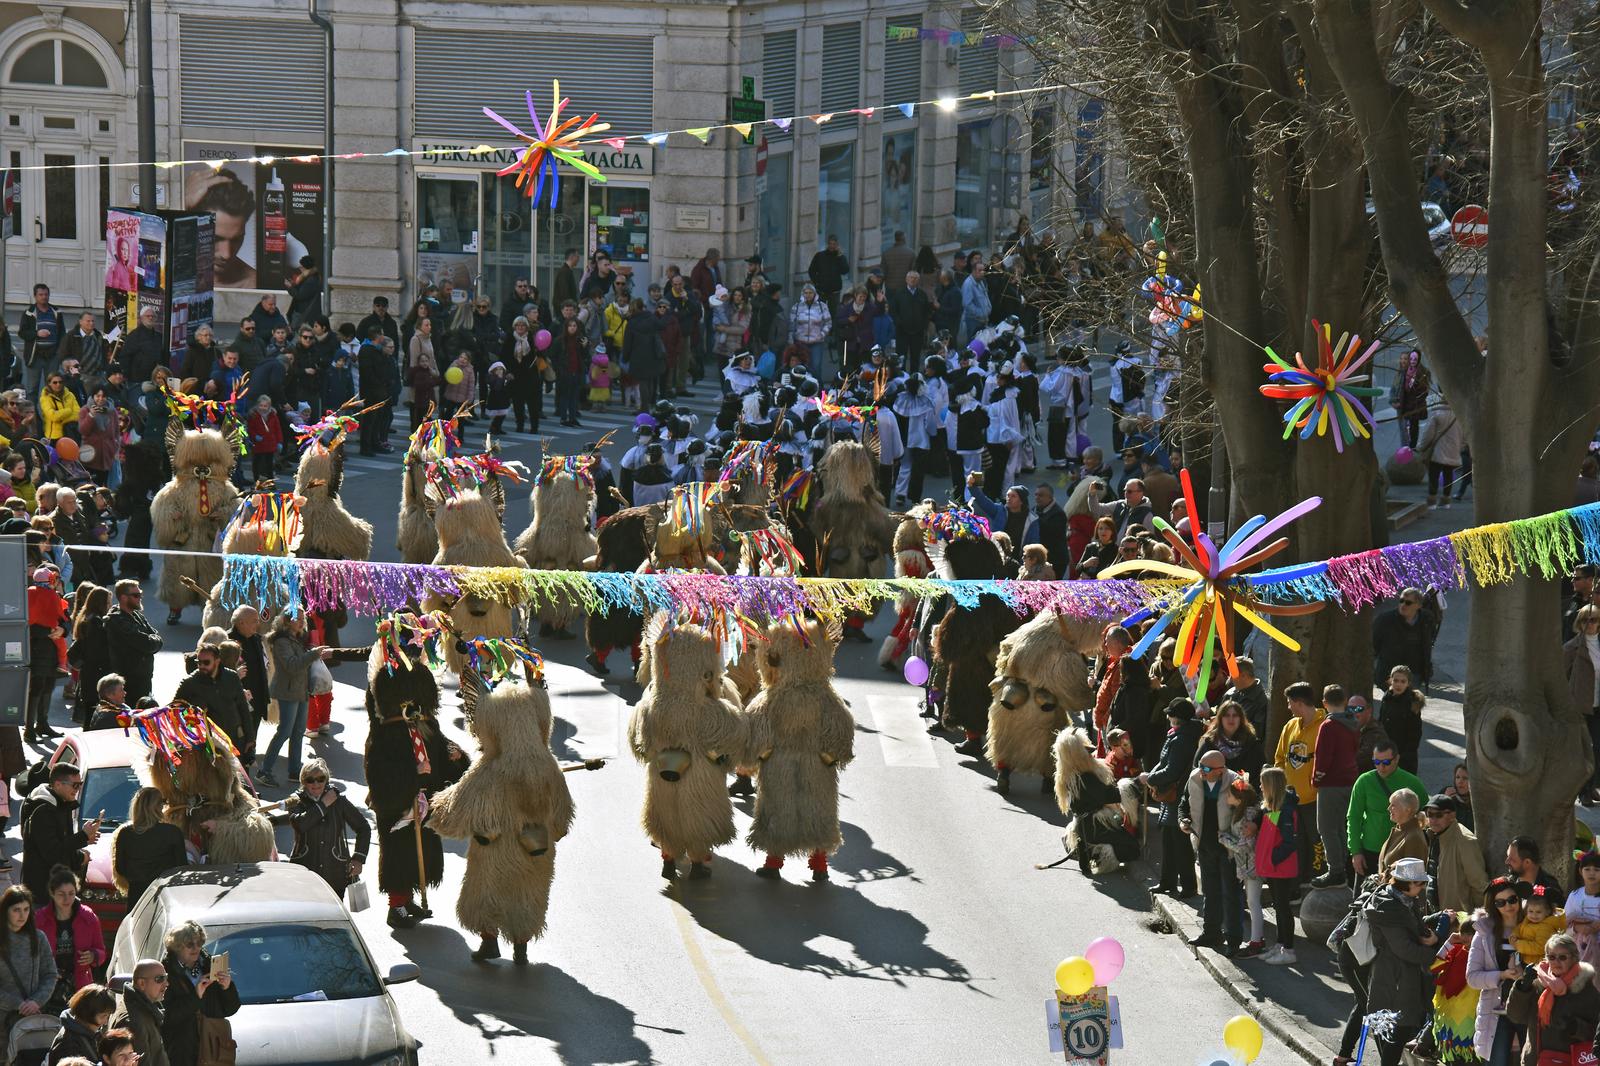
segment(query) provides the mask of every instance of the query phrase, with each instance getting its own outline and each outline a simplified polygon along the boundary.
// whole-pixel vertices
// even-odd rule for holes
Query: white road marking
[[[900,696],[883,696],[873,695],[866,700],[872,720],[870,724],[877,730],[886,766],[933,769],[939,766],[931,739],[926,731],[926,720],[921,718],[918,698],[912,695]]]

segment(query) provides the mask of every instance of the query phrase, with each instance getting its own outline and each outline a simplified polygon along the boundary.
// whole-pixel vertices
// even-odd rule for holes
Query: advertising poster
[[[214,243],[210,220],[204,216],[192,215],[176,218],[171,225],[169,288],[172,310],[172,318],[169,348],[175,363],[181,359],[189,341],[200,326],[213,324],[213,294],[209,285],[213,272],[210,260]],[[201,245],[202,223],[206,234],[206,261],[202,266]],[[206,282],[204,288],[200,285],[203,276]]]
[[[915,229],[916,147],[916,130],[908,130],[886,135],[884,139],[881,192],[881,248],[887,249],[893,245],[895,231],[905,232],[908,245],[915,249],[918,245]]]
[[[321,148],[185,142],[185,157],[213,162],[210,168],[190,168],[185,180],[183,208],[214,213],[213,254],[214,271],[213,288],[236,288],[281,291],[303,256],[310,255],[323,269],[323,173],[321,161],[299,162],[291,157],[319,153]],[[272,157],[272,163],[248,162],[253,157]]]
[[[126,210],[110,209],[107,213],[106,234],[107,262],[105,276],[105,329],[108,334],[119,328],[124,335],[137,321],[138,308],[153,305],[158,310],[158,329],[161,324],[165,307],[165,280],[167,223],[162,217]]]

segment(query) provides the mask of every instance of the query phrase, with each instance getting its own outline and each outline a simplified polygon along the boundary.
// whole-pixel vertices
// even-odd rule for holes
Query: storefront
[[[546,300],[552,295],[554,272],[571,250],[584,259],[597,248],[606,250],[620,270],[649,274],[651,261],[650,178],[653,172],[653,149],[648,146],[593,150],[585,157],[608,178],[604,183],[587,181],[580,176],[562,175],[558,197],[548,189],[536,210],[513,176],[500,176],[496,173],[517,159],[510,149],[478,154],[464,145],[419,139],[413,148],[429,154],[415,165],[413,271],[419,287],[449,278],[458,292],[473,294],[483,290],[498,306],[521,276],[532,280]]]

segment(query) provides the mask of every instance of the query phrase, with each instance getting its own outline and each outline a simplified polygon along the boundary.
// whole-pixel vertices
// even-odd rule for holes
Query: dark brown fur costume
[[[985,594],[971,611],[952,603],[935,630],[933,641],[934,656],[948,667],[943,714],[944,726],[980,735],[985,732],[996,658],[1002,638],[1021,626],[1023,620],[998,597]],[[959,580],[997,579],[1002,576],[1004,563],[997,548],[988,540],[961,538],[946,544],[943,554],[948,575]]]

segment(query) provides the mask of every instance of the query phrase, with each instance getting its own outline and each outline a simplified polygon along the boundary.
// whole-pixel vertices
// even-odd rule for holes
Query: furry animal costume
[[[709,877],[712,849],[735,838],[731,801],[725,785],[730,762],[740,757],[746,746],[746,729],[737,704],[725,699],[721,652],[717,642],[699,626],[681,625],[662,629],[659,636],[649,640],[655,674],[635,710],[629,729],[629,745],[648,773],[642,817],[643,828],[663,855],[663,877],[675,877],[675,861],[682,856],[691,862],[690,877]],[[661,623],[652,621],[650,637]]]
[[[1071,819],[1062,841],[1069,855],[1076,857],[1083,873],[1114,871],[1121,862],[1134,860],[1139,852],[1137,831],[1141,800],[1138,781],[1132,777],[1117,781],[1108,765],[1095,757],[1086,731],[1067,728],[1059,733],[1054,744],[1054,773],[1055,791],[1059,809]]]
[[[596,553],[589,568],[596,571],[623,573],[636,572],[648,562],[654,542],[654,534],[664,510],[660,505],[623,508],[598,529]],[[598,674],[606,674],[605,660],[614,648],[631,648],[635,664],[640,658],[638,648],[644,621],[641,615],[620,609],[588,614],[585,624],[585,637],[590,650],[588,661]]]
[[[521,946],[544,932],[557,843],[568,833],[575,813],[562,769],[548,747],[553,717],[542,678],[529,682],[508,679],[479,697],[474,724],[481,748],[479,759],[456,783],[434,796],[428,824],[443,837],[469,840],[466,869],[457,902],[457,915],[463,927],[480,932],[485,945],[475,957],[486,958],[499,954],[492,946],[500,933],[518,947],[518,962],[526,961]]]
[[[895,577],[926,578],[933,572],[933,565],[924,543],[924,533],[918,518],[925,510],[919,506],[918,511],[901,520],[895,531],[893,547],[895,554]],[[878,660],[881,666],[892,669],[910,645],[915,635],[915,616],[920,600],[914,594],[902,592],[897,601],[898,612],[894,628],[881,645]]]
[[[963,754],[981,754],[996,658],[1001,640],[1022,624],[1016,613],[995,595],[981,595],[976,606],[969,610],[952,603],[935,629],[933,640],[933,655],[947,666],[944,694],[943,721],[946,728],[963,730],[967,741]],[[1003,575],[1003,560],[997,548],[987,539],[959,538],[944,546],[943,563],[948,577],[961,580],[996,579]]]
[[[272,529],[253,521],[253,509],[257,504],[257,493],[240,497],[223,535],[221,548],[222,554],[254,554],[281,557],[287,555],[292,546],[285,546]],[[203,626],[227,629],[231,627],[231,611],[222,604],[222,582],[220,578],[207,592],[202,620]],[[281,597],[275,596],[258,605],[264,621],[286,604],[288,589],[283,588]]]
[[[213,429],[183,431],[181,422],[175,418],[168,422],[167,442],[174,478],[159,490],[149,506],[157,547],[211,553],[237,502],[239,494],[229,479],[238,453],[236,434],[232,431],[227,435]],[[164,556],[158,595],[172,613],[204,602],[205,597],[182,580],[186,577],[202,590],[212,588],[222,577],[221,557],[185,556]]]
[[[187,836],[197,842],[212,864],[269,861],[274,849],[274,832],[270,819],[256,811],[256,802],[244,785],[238,759],[219,742],[217,755],[210,759],[200,748],[187,753],[176,767],[170,767],[162,753],[152,748],[148,755],[151,769],[150,780],[164,795],[165,819],[183,828]]]
[[[553,476],[536,483],[531,496],[531,524],[515,539],[514,550],[529,568],[547,570],[581,570],[587,559],[596,554],[598,546],[593,530],[596,497],[593,484],[563,469]],[[566,630],[576,610],[576,604],[565,602],[541,607],[538,617],[545,635]]]
[[[842,441],[831,445],[818,466],[823,493],[810,514],[809,525],[818,545],[823,576],[838,578],[864,578],[882,576],[882,558],[891,551],[895,538],[895,525],[875,484],[875,463],[869,450],[854,441]]]
[[[1099,647],[1101,624],[1073,620],[1051,613],[1041,613],[1001,640],[991,688],[992,700],[988,713],[986,756],[998,772],[997,790],[1007,792],[1012,772],[1041,774],[1043,789],[1048,792],[1054,772],[1052,749],[1055,735],[1067,725],[1069,712],[1090,710],[1095,695],[1087,680],[1091,664],[1085,652],[1094,653]]]
[[[293,553],[300,558],[366,560],[370,558],[373,533],[372,524],[354,516],[344,507],[340,498],[345,460],[344,440],[341,434],[329,445],[313,439],[301,455],[295,479],[295,493],[305,501],[301,504],[302,535]]]
[[[403,470],[401,504],[397,522],[396,546],[404,563],[430,563],[438,552],[438,538],[435,526],[432,507],[428,500],[425,462],[421,456],[408,452]]]
[[[811,620],[802,624],[803,634],[790,625],[774,626],[760,661],[763,688],[748,708],[749,748],[747,761],[758,766],[754,818],[747,840],[752,847],[767,853],[759,874],[776,878],[786,854],[808,854],[814,881],[827,881],[827,856],[842,844],[838,813],[838,772],[852,760],[855,722],[831,681],[839,635],[836,628]]]
[[[370,725],[362,764],[369,788],[367,801],[375,816],[379,858],[378,885],[389,896],[391,907],[401,907],[422,884],[439,885],[443,871],[443,847],[438,835],[425,823],[421,831],[425,868],[419,871],[415,830],[411,822],[419,791],[429,797],[458,780],[470,765],[466,756],[455,757],[437,722],[439,692],[431,671],[419,662],[387,669],[382,644],[377,644],[369,657],[366,705]]]

